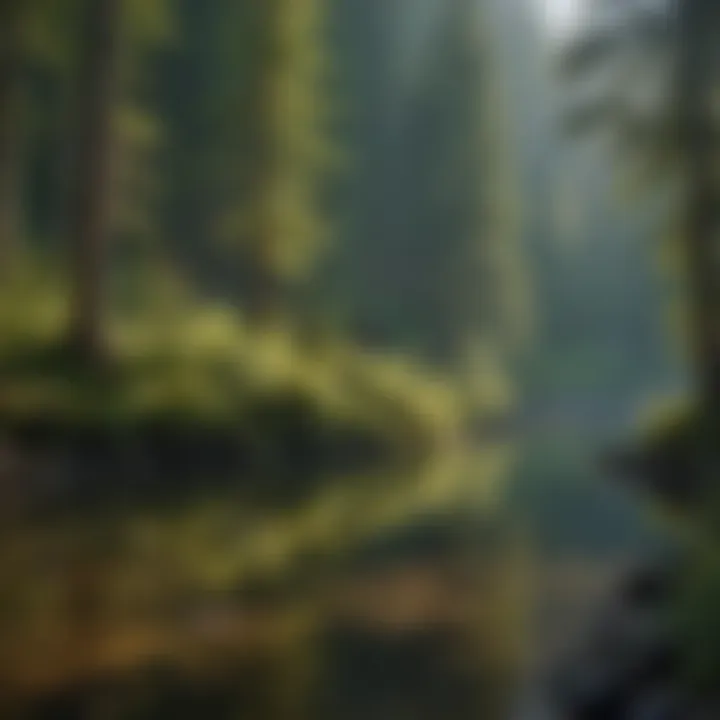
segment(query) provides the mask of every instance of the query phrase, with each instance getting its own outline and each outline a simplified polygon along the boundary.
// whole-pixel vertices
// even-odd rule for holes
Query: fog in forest
[[[0,6],[0,716],[14,720],[313,719],[703,720],[720,714],[720,639],[715,618],[720,581],[715,485],[720,468],[720,352],[718,111],[720,4],[707,0],[7,0]]]

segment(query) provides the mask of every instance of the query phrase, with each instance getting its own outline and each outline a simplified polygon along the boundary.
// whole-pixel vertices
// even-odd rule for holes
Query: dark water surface
[[[374,477],[335,480],[295,507],[261,512],[223,498],[161,513],[138,513],[129,517],[18,529],[4,556],[2,691],[7,717],[48,719],[236,718],[400,719],[541,718],[548,711],[540,697],[543,673],[564,644],[571,641],[604,592],[627,547],[576,552],[571,509],[583,508],[584,498],[577,496],[559,513],[528,515],[522,508],[529,491],[535,509],[564,486],[553,487],[553,479],[577,472],[577,458],[550,452],[543,441],[543,452],[504,445],[482,447],[409,472],[389,471]],[[605,498],[605,512],[631,526],[633,521],[622,502]],[[564,536],[555,525],[564,522],[569,526]]]

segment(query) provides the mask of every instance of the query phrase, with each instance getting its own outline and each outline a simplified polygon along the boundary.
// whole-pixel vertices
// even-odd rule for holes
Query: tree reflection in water
[[[108,720],[155,718],[343,718],[444,718],[497,717],[516,668],[520,630],[516,564],[508,561],[508,534],[494,507],[494,485],[505,471],[510,454],[499,448],[474,458],[446,458],[419,473],[393,474],[352,483],[332,484],[305,506],[259,517],[233,507],[226,500],[153,516],[126,517],[24,528],[4,565],[6,597],[4,624],[10,630],[1,665],[8,717],[47,719],[78,717]],[[92,607],[92,628],[83,626],[82,619],[67,606],[68,590],[83,594],[79,607]],[[84,570],[82,588],[70,579],[78,566]],[[75,563],[77,547],[82,547],[84,564]]]

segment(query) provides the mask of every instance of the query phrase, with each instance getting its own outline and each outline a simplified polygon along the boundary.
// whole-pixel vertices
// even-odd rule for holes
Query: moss
[[[697,410],[686,400],[665,401],[661,404],[655,404],[646,410],[641,421],[642,429],[642,444],[649,448],[685,445],[691,442],[698,434],[700,426]]]
[[[720,538],[717,531],[720,514],[720,497],[711,464],[717,429],[705,423],[696,407],[687,402],[674,402],[655,409],[646,415],[645,430],[641,443],[641,452],[650,462],[653,482],[652,489],[658,492],[671,511],[670,521],[683,556],[682,571],[673,590],[671,612],[682,655],[682,682],[694,693],[702,697],[714,697],[720,681],[720,623],[717,610],[720,599]]]
[[[62,343],[66,321],[63,289],[50,281],[38,284],[37,278],[32,284],[3,289],[0,299],[0,420],[7,430],[35,424],[66,429],[100,428],[112,432],[157,427],[230,429],[248,440],[280,442],[295,437],[372,436],[390,451],[410,455],[422,454],[455,436],[463,413],[457,394],[442,380],[404,360],[375,356],[329,336],[309,346],[290,323],[257,329],[246,325],[238,312],[224,305],[202,304],[178,294],[171,301],[145,305],[142,312],[114,317],[108,328],[112,362],[96,370],[79,365]]]

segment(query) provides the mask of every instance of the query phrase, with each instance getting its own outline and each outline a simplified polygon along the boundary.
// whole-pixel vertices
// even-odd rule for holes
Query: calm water
[[[5,552],[3,684],[8,718],[254,718],[413,719],[496,717],[540,718],[545,710],[539,696],[542,673],[562,646],[578,632],[627,548],[589,546],[573,529],[572,518],[543,515],[543,492],[560,498],[564,486],[552,482],[577,472],[577,457],[497,445],[452,457],[412,472],[333,480],[294,507],[277,510],[251,508],[227,496],[177,509],[18,528]],[[604,512],[628,525],[627,546],[642,540],[627,507],[616,497],[605,498]],[[590,488],[564,505],[566,515],[593,497]],[[569,526],[558,535],[558,521]]]

